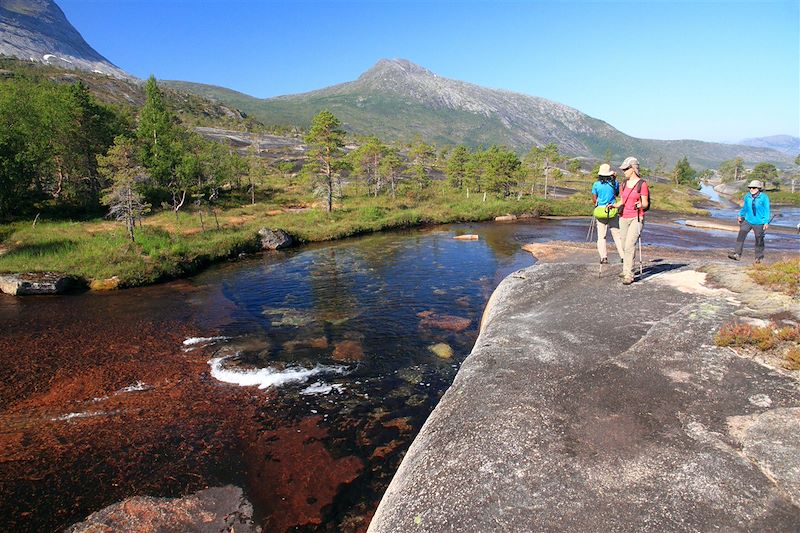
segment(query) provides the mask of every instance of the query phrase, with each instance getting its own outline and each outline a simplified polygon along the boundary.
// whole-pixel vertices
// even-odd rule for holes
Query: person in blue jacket
[[[748,184],[749,192],[744,198],[743,204],[738,216],[738,221],[740,228],[737,238],[735,251],[728,254],[729,259],[739,260],[743,252],[744,242],[748,234],[752,230],[755,236],[755,262],[760,263],[764,257],[764,247],[765,233],[769,226],[770,218],[770,203],[766,194],[762,192],[764,187],[763,181],[753,180]]]
[[[604,207],[613,206],[619,193],[619,185],[616,179],[616,174],[609,165],[605,163],[599,166],[598,179],[594,182],[591,192],[595,207]],[[624,256],[621,242],[618,216],[616,214],[612,217],[596,218],[597,240],[597,248],[600,258],[600,264],[608,264],[607,243],[607,235],[609,228],[620,258]]]

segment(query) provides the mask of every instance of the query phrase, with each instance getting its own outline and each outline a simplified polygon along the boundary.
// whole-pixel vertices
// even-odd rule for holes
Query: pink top
[[[644,211],[641,209],[637,210],[635,204],[640,201],[641,196],[648,196],[649,199],[649,188],[646,182],[643,182],[641,189],[641,195],[637,191],[638,182],[632,186],[634,188],[627,188],[626,183],[628,182],[622,183],[622,188],[620,194],[623,204],[621,218],[644,218]]]

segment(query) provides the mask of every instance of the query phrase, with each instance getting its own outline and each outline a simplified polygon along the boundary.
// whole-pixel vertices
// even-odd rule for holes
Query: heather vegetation
[[[800,325],[778,327],[774,324],[760,326],[744,323],[731,322],[723,326],[715,337],[716,345],[765,353],[780,360],[783,367],[790,370],[800,370]],[[770,264],[756,264],[747,272],[753,280],[771,290],[781,292],[796,297],[800,291],[800,259],[794,258]]]

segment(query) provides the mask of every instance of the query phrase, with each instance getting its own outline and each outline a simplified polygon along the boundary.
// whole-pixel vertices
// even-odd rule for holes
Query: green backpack
[[[613,218],[617,216],[618,212],[617,208],[610,204],[606,206],[599,206],[594,209],[593,213],[594,217],[601,220],[605,220]]]

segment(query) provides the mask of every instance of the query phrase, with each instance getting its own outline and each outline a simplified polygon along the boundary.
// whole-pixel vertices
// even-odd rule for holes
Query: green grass
[[[768,195],[772,204],[780,204],[785,205],[800,206],[800,192],[792,193],[788,191],[769,191]]]
[[[545,199],[538,197],[500,199],[489,195],[484,202],[482,194],[466,195],[437,185],[422,195],[411,192],[394,200],[388,197],[347,197],[330,214],[318,205],[307,205],[307,209],[293,212],[281,211],[282,206],[304,207],[303,196],[286,192],[253,205],[247,204],[217,210],[221,229],[217,230],[213,216],[204,213],[205,232],[201,229],[200,213],[193,211],[180,212],[177,220],[173,212],[161,212],[145,218],[144,227],[135,229],[136,242],[131,244],[122,225],[102,219],[81,222],[39,221],[34,228],[31,223],[22,221],[0,226],[0,246],[8,251],[0,256],[0,272],[34,272],[53,271],[77,275],[89,280],[118,276],[122,287],[143,285],[191,274],[211,263],[260,249],[255,233],[262,227],[284,229],[302,243],[332,240],[383,230],[431,224],[491,220],[499,215],[528,213],[540,215],[587,215],[591,209],[590,197],[580,194],[564,199]]]

